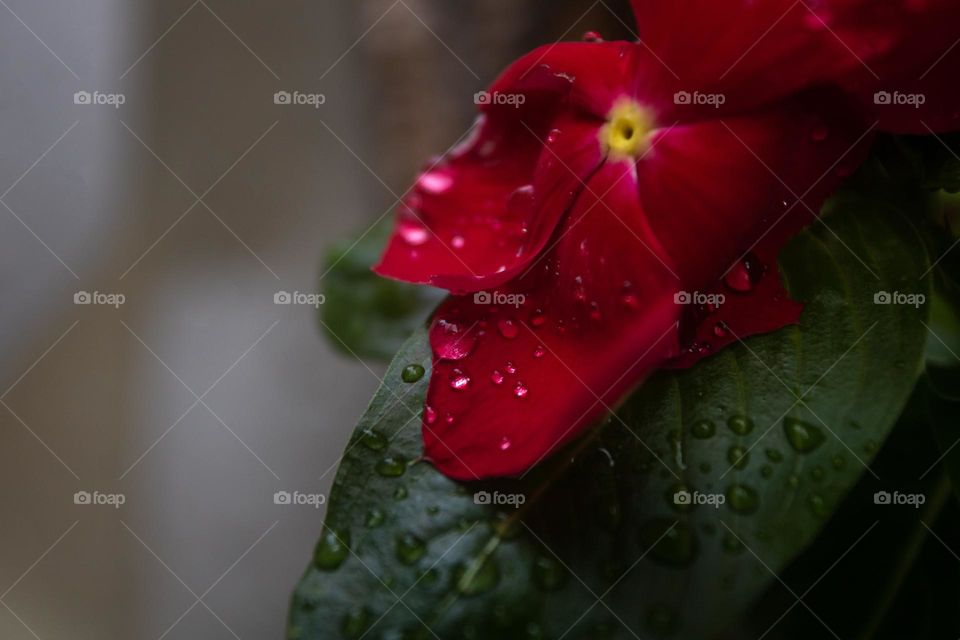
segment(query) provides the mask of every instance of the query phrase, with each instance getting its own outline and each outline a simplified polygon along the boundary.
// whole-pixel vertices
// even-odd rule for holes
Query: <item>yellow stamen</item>
[[[651,111],[628,98],[623,98],[614,105],[608,116],[607,122],[600,131],[600,142],[606,152],[610,155],[611,159],[635,158],[645,152],[650,147],[649,134],[655,129],[655,120]]]

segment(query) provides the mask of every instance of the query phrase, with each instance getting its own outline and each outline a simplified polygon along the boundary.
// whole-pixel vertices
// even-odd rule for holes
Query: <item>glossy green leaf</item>
[[[653,377],[600,428],[520,481],[464,485],[452,482],[421,461],[420,412],[429,375],[430,355],[423,329],[404,345],[350,443],[333,488],[325,530],[314,559],[294,594],[288,638],[557,638],[595,640],[603,638],[711,638],[731,624],[817,534],[843,497],[866,470],[901,411],[923,366],[925,305],[877,304],[879,293],[929,295],[928,259],[921,239],[901,212],[889,201],[871,201],[846,192],[828,205],[826,221],[795,239],[780,259],[791,295],[807,303],[800,325],[746,340],[683,372],[663,372]],[[427,374],[412,383],[403,379],[408,364],[420,364]]]

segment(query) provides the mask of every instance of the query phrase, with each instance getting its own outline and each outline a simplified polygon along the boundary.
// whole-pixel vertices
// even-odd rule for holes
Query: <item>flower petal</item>
[[[469,141],[422,174],[399,210],[397,226],[376,272],[385,276],[416,283],[430,284],[460,293],[495,287],[514,277],[542,250],[559,220],[603,158],[596,134],[604,121],[589,110],[601,109],[604,116],[614,95],[622,94],[629,57],[620,52],[633,50],[630,43],[564,43],[538,49],[511,66],[487,92],[481,116]]]
[[[426,458],[451,478],[471,479],[520,474],[578,435],[661,363],[678,354],[677,325],[680,308],[672,300],[678,284],[671,274],[673,267],[658,252],[657,243],[646,226],[638,203],[634,170],[629,162],[606,163],[592,178],[559,229],[542,261],[532,265],[529,273],[486,297],[451,297],[437,312],[431,333],[434,363],[423,424]]]

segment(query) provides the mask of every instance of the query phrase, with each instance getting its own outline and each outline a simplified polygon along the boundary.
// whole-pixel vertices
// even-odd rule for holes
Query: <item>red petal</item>
[[[586,179],[603,160],[596,134],[603,121],[583,109],[569,109],[568,101],[585,108],[595,108],[605,115],[614,97],[622,92],[631,58],[624,53],[635,46],[628,43],[564,43],[538,49],[513,65],[493,84],[476,131],[469,142],[423,174],[399,211],[396,230],[376,271],[382,275],[416,283],[430,284],[461,293],[495,287],[517,275],[541,251]],[[523,104],[509,104],[520,95]]]
[[[825,198],[862,162],[871,140],[870,126],[844,109],[842,100],[831,93],[818,93],[748,116],[675,127],[662,133],[645,159],[638,163],[640,197],[652,229],[676,264],[687,291],[710,291],[727,268],[771,232],[785,240],[818,214]]]
[[[632,0],[642,40],[685,86],[687,92],[724,93],[727,109],[739,110],[748,106],[762,104],[814,85],[833,82],[870,87],[870,94],[906,71],[915,80],[960,37],[960,5],[953,0],[809,0],[800,3],[793,0],[735,0],[720,2],[713,0]]]
[[[526,275],[492,295],[525,294],[524,303],[516,307],[501,299],[491,306],[485,298],[452,297],[438,310],[431,335],[434,363],[424,420],[425,457],[450,477],[465,480],[522,473],[580,433],[660,364],[678,353],[677,324],[680,308],[672,301],[677,282],[670,274],[673,269],[660,254],[639,207],[632,164],[608,162],[591,179],[552,241],[556,244]]]

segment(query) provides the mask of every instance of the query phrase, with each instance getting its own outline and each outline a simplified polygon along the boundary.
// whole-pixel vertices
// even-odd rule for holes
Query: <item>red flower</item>
[[[658,367],[688,365],[734,340],[797,322],[802,306],[786,298],[775,261],[785,241],[812,221],[827,196],[861,161],[874,131],[947,128],[960,104],[942,91],[939,73],[929,72],[923,90],[939,98],[919,105],[874,104],[873,92],[913,90],[901,78],[922,74],[960,35],[956,13],[948,0],[793,2],[788,1],[634,0],[642,41],[562,43],[535,50],[511,66],[483,96],[480,117],[468,141],[423,173],[400,211],[397,228],[376,271],[382,275],[449,289],[452,294],[436,313],[429,333],[435,361],[423,419],[425,457],[451,478],[466,479],[520,474],[579,434]]]

